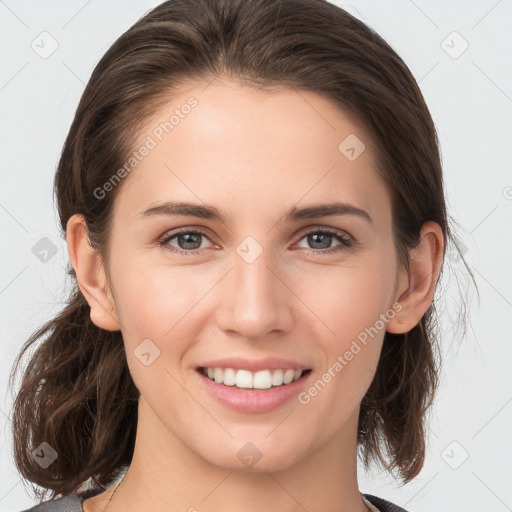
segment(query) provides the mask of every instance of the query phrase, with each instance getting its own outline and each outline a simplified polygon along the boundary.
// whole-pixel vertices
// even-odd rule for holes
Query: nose
[[[217,319],[218,327],[226,332],[236,332],[242,337],[256,341],[265,337],[274,331],[283,333],[291,329],[294,321],[293,312],[294,296],[280,268],[274,259],[267,255],[268,251],[264,251],[253,261],[246,259],[235,252],[233,258],[233,266],[231,270],[221,283],[218,291],[220,304],[217,310]]]

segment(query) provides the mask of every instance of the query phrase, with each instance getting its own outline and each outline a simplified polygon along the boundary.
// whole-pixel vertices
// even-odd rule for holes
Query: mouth
[[[204,367],[200,366],[196,370],[201,375],[218,384],[236,389],[242,389],[246,391],[250,391],[259,392],[281,387],[286,387],[300,380],[304,380],[311,373],[312,369],[296,369],[288,368],[266,369],[253,372],[246,369],[225,368],[217,367]]]
[[[197,367],[195,372],[198,377],[198,384],[200,388],[221,405],[241,413],[269,413],[293,401],[308,386],[312,376],[312,368],[291,367],[287,368],[265,368],[258,364],[260,368],[256,371],[250,371],[246,369],[214,366],[203,366]]]

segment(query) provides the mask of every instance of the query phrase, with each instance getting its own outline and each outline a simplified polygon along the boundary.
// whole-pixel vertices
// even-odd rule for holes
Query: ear
[[[121,330],[116,307],[108,283],[105,271],[99,254],[89,243],[86,221],[82,215],[75,214],[68,220],[66,228],[66,236],[69,256],[76,275],[78,286],[89,304],[91,321],[100,328],[111,331]]]
[[[418,324],[432,302],[438,277],[442,266],[443,257],[444,237],[440,226],[436,222],[428,221],[423,225],[420,235],[420,244],[415,248],[410,250],[411,270],[410,279],[405,269],[400,272],[394,302],[399,302],[403,308],[388,322],[386,330],[391,333],[402,334],[408,332]]]

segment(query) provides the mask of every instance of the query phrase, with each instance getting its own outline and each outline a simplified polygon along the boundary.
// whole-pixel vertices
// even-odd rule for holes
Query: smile
[[[216,401],[224,406],[242,413],[263,413],[272,411],[292,401],[301,392],[306,388],[312,374],[312,369],[287,369],[259,370],[255,372],[243,369],[212,367],[214,368],[198,367],[195,373],[199,378],[199,386]],[[211,377],[207,376],[209,371]]]
[[[217,383],[244,389],[253,389],[262,390],[289,384],[298,380],[302,375],[311,370],[277,369],[274,370],[266,369],[254,372],[245,369],[223,368],[218,367],[214,368],[210,368],[200,367],[199,370],[206,376]]]

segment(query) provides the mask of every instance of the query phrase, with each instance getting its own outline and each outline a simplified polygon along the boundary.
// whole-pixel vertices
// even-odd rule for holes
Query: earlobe
[[[85,219],[82,215],[75,214],[68,221],[66,229],[66,235],[69,257],[75,272],[78,285],[90,307],[90,314],[92,322],[100,328],[111,331],[120,330],[120,325],[114,301],[108,283],[105,271],[99,254],[89,243]]]
[[[396,301],[400,302],[402,309],[388,322],[386,330],[391,333],[400,334],[408,332],[418,324],[432,303],[437,281],[442,265],[444,241],[442,230],[437,223],[430,221],[422,225],[420,244],[415,248],[410,250],[410,279],[405,270],[400,275]]]

